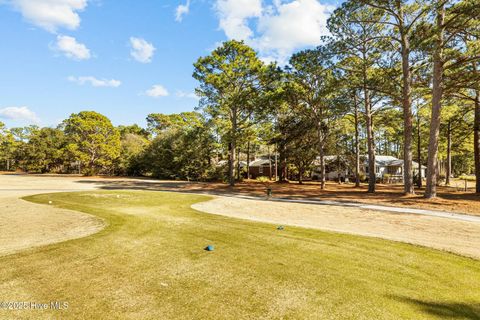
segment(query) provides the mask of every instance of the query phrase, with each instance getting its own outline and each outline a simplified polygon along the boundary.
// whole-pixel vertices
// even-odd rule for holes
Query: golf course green
[[[209,200],[206,196],[144,191],[93,191],[89,192],[45,194],[30,196],[25,200],[87,213],[104,219],[106,228],[88,237],[31,249],[16,254],[0,257],[0,300],[46,303],[53,301],[68,302],[68,308],[60,310],[10,310],[0,307],[0,319],[480,319],[480,261],[422,247],[378,239],[287,226],[281,231],[276,226],[203,213],[190,209],[193,203]],[[204,250],[209,245],[213,246],[213,251]]]

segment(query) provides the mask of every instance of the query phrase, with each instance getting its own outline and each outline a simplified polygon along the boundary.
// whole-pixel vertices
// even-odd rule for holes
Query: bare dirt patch
[[[194,204],[192,208],[204,212],[257,221],[325,230],[382,238],[430,247],[480,259],[480,223],[456,221],[450,219],[409,214],[399,214],[368,210],[352,207],[277,202],[226,197],[218,197],[210,201]]]
[[[480,216],[480,195],[473,193],[473,189],[468,192],[459,191],[456,187],[438,186],[438,198],[428,200],[423,198],[424,189],[416,189],[416,195],[403,195],[403,185],[377,184],[376,193],[367,193],[368,186],[364,184],[358,189],[352,184],[340,184],[333,182],[328,182],[325,190],[321,190],[319,184],[315,182],[308,182],[302,185],[294,182],[290,183],[270,183],[273,193],[273,197],[286,197],[294,199],[305,199],[330,200],[411,208],[446,211]],[[148,179],[107,178],[89,178],[79,182],[85,184],[96,184],[99,188],[109,190],[150,190],[165,191],[200,192],[220,194],[238,194],[254,196],[265,196],[265,186],[261,183],[250,181],[238,183],[234,188],[222,183],[209,183],[174,181],[164,181]]]
[[[113,178],[45,175],[0,175],[0,255],[29,247],[81,237],[98,231],[101,227],[98,220],[82,213],[59,209],[52,206],[40,206],[21,201],[19,197],[33,194],[68,191],[97,190],[142,190],[226,194],[236,193],[245,195],[265,196],[265,188],[262,184],[253,182],[240,183],[234,189],[219,183],[194,183],[145,179]],[[472,257],[480,258],[480,223],[467,222],[435,217],[383,212],[352,207],[290,203],[284,203],[223,197],[205,203],[197,204],[195,208],[201,211],[246,219],[377,237],[416,244],[453,252]],[[321,191],[318,184],[291,184],[272,184],[274,197],[287,197],[297,199],[311,199],[355,202],[413,208],[432,209],[480,215],[480,197],[471,193],[456,192],[440,187],[440,198],[430,201],[425,201],[420,194],[416,196],[402,196],[401,186],[381,185],[377,186],[378,194],[367,194],[364,186],[358,189],[350,185],[327,184],[327,190]],[[102,194],[92,194],[88,197],[107,197]],[[125,212],[125,214],[141,214],[141,212]]]
[[[0,256],[16,252],[25,249],[82,237],[90,235],[99,231],[104,227],[103,222],[96,217],[82,213],[35,204],[18,199],[12,198],[0,198],[3,201],[8,202],[0,204]]]
[[[104,227],[103,221],[93,216],[78,212],[56,208],[53,203],[49,206],[36,204],[19,199],[21,197],[33,194],[74,190],[79,188],[70,180],[49,178],[41,179],[24,176],[0,175],[0,256],[9,254],[30,248],[82,237],[98,232]],[[80,186],[80,189],[91,189],[91,186]]]

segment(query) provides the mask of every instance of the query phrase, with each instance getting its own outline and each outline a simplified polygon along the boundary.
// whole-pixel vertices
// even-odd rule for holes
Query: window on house
[[[259,173],[262,174],[263,174],[263,166],[259,166]]]
[[[380,173],[380,167],[378,166],[376,166],[376,171],[375,169],[376,173]]]
[[[394,174],[393,175],[397,174],[397,173],[399,169],[399,167],[396,167],[390,166],[387,168],[387,172],[390,174]]]

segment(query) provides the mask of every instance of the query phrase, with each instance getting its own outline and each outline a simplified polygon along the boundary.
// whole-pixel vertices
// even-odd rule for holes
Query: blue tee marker
[[[204,249],[207,251],[214,251],[214,246],[213,245],[209,245]]]

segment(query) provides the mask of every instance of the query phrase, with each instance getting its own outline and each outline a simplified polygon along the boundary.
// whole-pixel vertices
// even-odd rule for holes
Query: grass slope
[[[201,319],[480,319],[480,262],[435,250],[377,239],[289,227],[279,232],[275,226],[239,220],[196,212],[190,208],[190,204],[208,199],[202,196],[154,192],[120,192],[116,191],[54,194],[28,197],[29,202],[48,203],[64,208],[77,210],[98,216],[108,221],[108,228],[93,236],[30,250],[22,253],[0,258],[0,301],[30,301],[34,302],[69,301],[69,308],[64,311],[23,310],[19,311],[0,310],[0,319]],[[215,245],[215,251],[207,252],[202,249],[209,244]]]

